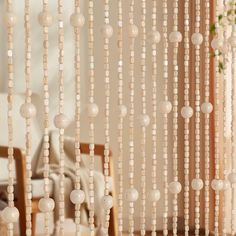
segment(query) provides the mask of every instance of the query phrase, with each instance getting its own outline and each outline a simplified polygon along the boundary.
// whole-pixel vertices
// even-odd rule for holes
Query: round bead
[[[56,115],[54,118],[54,123],[55,127],[59,129],[63,129],[67,127],[69,123],[69,121],[66,115],[61,113],[61,114]]]
[[[119,106],[120,116],[124,118],[127,114],[127,107],[125,105],[121,105]]]
[[[151,190],[148,196],[148,199],[152,202],[158,202],[160,200],[160,196],[161,196],[160,192],[157,188],[156,190]]]
[[[228,177],[228,181],[229,180],[231,184],[235,184],[236,182],[236,172],[234,173],[230,173]]]
[[[1,215],[2,218],[4,222],[9,223],[14,223],[18,221],[19,216],[19,212],[17,208],[15,207],[5,207],[2,212]]]
[[[48,27],[52,25],[53,20],[51,15],[47,12],[41,12],[38,17],[39,24],[44,27]]]
[[[182,34],[178,31],[173,31],[175,32],[171,32],[169,36],[169,39],[171,43],[178,43],[182,41]]]
[[[188,106],[186,106],[181,109],[181,114],[183,118],[188,119],[192,117],[193,115],[193,111],[192,107]]]
[[[215,50],[216,50],[220,49],[223,45],[223,40],[222,40],[219,38],[214,38],[211,42],[211,47]]]
[[[169,184],[169,189],[170,193],[175,194],[179,194],[181,192],[182,188],[181,183],[177,181],[174,181]]]
[[[140,125],[146,127],[150,124],[150,119],[148,115],[146,114],[142,114],[144,115],[140,115],[139,120]]]
[[[38,207],[41,212],[49,212],[53,211],[54,207],[55,207],[55,203],[53,199],[51,198],[42,198],[39,200]]]
[[[192,189],[195,190],[201,190],[203,188],[204,184],[202,179],[193,179],[191,183]]]
[[[229,180],[223,180],[223,190],[228,190],[229,189],[231,184]]]
[[[102,33],[105,38],[111,38],[113,34],[113,29],[111,25],[107,24],[105,25],[104,25],[102,29]]]
[[[195,45],[201,45],[203,41],[203,37],[201,33],[194,33],[191,38],[192,43]]]
[[[88,116],[91,117],[96,117],[98,114],[99,110],[98,106],[94,103],[90,103],[92,104],[89,104],[87,108],[88,110],[87,109],[88,113]]]
[[[172,105],[171,102],[167,101],[161,101],[159,104],[159,109],[162,114],[166,114],[170,113],[172,109]]]
[[[36,110],[35,106],[31,103],[25,103],[21,105],[20,109],[20,113],[23,118],[31,118],[35,116],[36,114]]]
[[[70,194],[70,199],[73,204],[81,204],[83,203],[85,199],[85,195],[84,191],[83,191],[79,189],[75,189],[77,190],[73,190]]]
[[[236,47],[236,36],[232,35],[228,40],[228,41],[232,47]]]
[[[16,16],[12,13],[8,12],[5,17],[5,21],[7,25],[11,27],[15,26],[16,22]]]
[[[137,190],[135,188],[132,188],[128,189],[125,193],[125,199],[130,202],[134,202],[138,200],[139,195]]]
[[[129,36],[134,38],[135,37],[139,36],[138,35],[138,27],[135,25],[133,24],[129,26]]]
[[[113,199],[111,195],[106,195],[108,196],[103,196],[101,200],[102,207],[106,210],[108,210],[112,208],[113,206]]]
[[[159,31],[152,31],[149,36],[150,40],[150,42],[157,44],[159,43],[161,39],[161,35],[160,35]]]
[[[85,17],[80,13],[73,13],[70,18],[70,22],[73,27],[83,27],[85,23]]]
[[[205,114],[210,114],[213,110],[213,106],[210,102],[206,102],[202,104],[201,107],[201,111]]]
[[[211,183],[211,186],[213,190],[218,191],[219,191],[223,189],[224,185],[223,181],[219,179],[213,179]]]

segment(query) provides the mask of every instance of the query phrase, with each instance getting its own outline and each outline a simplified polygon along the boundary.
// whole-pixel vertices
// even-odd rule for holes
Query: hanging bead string
[[[160,192],[157,188],[157,174],[156,176],[157,170],[157,45],[160,41],[160,34],[157,30],[157,0],[153,0],[152,3],[152,30],[150,36],[151,36],[152,50],[152,175],[151,173],[152,179],[152,189],[149,194],[149,199],[152,205],[152,224],[151,228],[152,232],[152,236],[156,236],[157,224],[156,220],[157,218],[157,202],[160,198]]]
[[[169,77],[168,70],[168,7],[167,0],[163,0],[162,8],[163,10],[163,22],[162,26],[163,40],[163,92],[164,101],[159,104],[159,108],[163,118],[163,143],[162,150],[164,162],[163,167],[163,172],[164,202],[163,223],[163,235],[166,236],[168,235],[168,196],[169,198],[168,192],[169,194],[168,187],[168,113],[171,111],[172,107],[171,103],[168,100],[168,75]],[[165,108],[166,105],[167,109],[162,109],[162,107]],[[168,108],[168,103],[169,105],[169,111]]]
[[[203,41],[203,37],[201,33],[199,32],[200,30],[200,16],[201,18],[200,10],[201,12],[200,4],[200,0],[196,0],[195,3],[195,15],[196,13],[195,22],[195,31],[191,38],[192,43],[195,47],[195,179],[193,179],[191,184],[193,189],[194,191],[195,189],[195,235],[199,235],[200,225],[200,191],[203,187],[203,182],[201,178],[200,177],[200,160],[201,156],[200,151],[201,144],[200,143],[200,45],[201,45]]]
[[[14,161],[13,138],[13,121],[12,117],[13,101],[14,76],[13,66],[13,29],[16,22],[16,19],[13,13],[12,8],[12,0],[6,0],[6,7],[7,15],[6,13],[7,35],[7,46],[8,80],[8,95],[7,99],[8,105],[7,117],[8,127],[8,185],[7,189],[8,201],[8,206],[3,210],[1,215],[3,220],[7,223],[7,232],[9,236],[13,236],[13,223],[17,222],[19,217],[19,213],[18,209],[14,205]]]
[[[109,126],[110,118],[110,76],[109,53],[110,55],[109,48],[109,39],[112,37],[113,33],[113,29],[111,25],[109,23],[109,0],[104,0],[104,25],[102,29],[102,33],[104,38],[104,69],[105,77],[104,75],[105,91],[105,121],[104,126],[105,124],[105,137],[104,160],[104,173],[105,183],[104,196],[102,200],[102,205],[105,211],[105,216],[104,235],[108,235],[109,224],[110,214],[110,209],[112,208],[113,204],[113,199],[111,195],[109,195],[109,163],[110,141],[110,130]]]
[[[80,208],[85,199],[85,194],[83,190],[81,190],[80,177],[81,152],[80,147],[80,124],[81,102],[81,93],[80,91],[81,87],[80,83],[81,79],[80,50],[80,39],[81,27],[83,27],[85,20],[84,16],[80,12],[80,0],[74,0],[74,13],[71,15],[70,20],[71,25],[74,27],[74,36],[75,52],[74,59],[75,81],[76,88],[75,101],[75,139],[75,159],[76,157],[75,164],[75,189],[71,192],[70,197],[71,202],[75,205],[75,213],[76,235],[80,236],[81,232],[80,227]]]
[[[129,236],[133,236],[134,234],[134,202],[137,201],[138,197],[138,192],[134,187],[134,91],[134,83],[135,81],[134,74],[135,50],[134,52],[135,39],[138,35],[138,28],[134,23],[134,0],[131,0],[130,4],[129,19],[129,33],[130,43],[129,47],[130,51],[129,74],[130,78],[130,100],[129,127],[129,189],[126,190],[125,197],[126,199],[129,203]]]
[[[174,11],[173,16],[174,23],[173,26],[173,30],[170,34],[169,39],[173,44],[173,68],[174,72],[173,77],[173,154],[173,180],[174,181],[169,184],[169,189],[172,194],[173,194],[173,201],[172,199],[173,207],[173,236],[177,236],[177,232],[178,212],[178,195],[181,191],[182,187],[179,181],[178,180],[178,78],[178,46],[179,44],[182,40],[182,35],[178,30],[178,2],[179,1],[175,0],[173,2],[173,7]]]
[[[118,140],[117,138],[118,146],[118,184],[119,188],[118,201],[118,232],[119,236],[122,236],[123,230],[123,176],[123,126],[123,122],[124,118],[127,114],[127,108],[123,103],[123,7],[122,0],[118,0],[118,44],[117,42],[118,48],[118,52],[119,56],[118,63],[118,98],[119,112],[118,133]]]
[[[38,207],[44,214],[44,219],[45,223],[44,227],[44,235],[49,236],[49,213],[53,211],[55,205],[54,201],[51,197],[50,199],[49,184],[49,129],[49,97],[48,74],[48,46],[49,48],[48,32],[49,28],[52,24],[52,17],[48,11],[48,0],[43,0],[43,11],[39,15],[39,22],[43,29],[43,80],[44,102],[44,129],[43,148],[44,176],[44,197],[40,199]]]
[[[189,62],[190,60],[189,56],[190,52],[189,51],[190,46],[189,35],[190,28],[189,27],[189,0],[185,0],[184,17],[184,70],[184,75],[185,73],[184,82],[184,106],[181,110],[181,114],[184,119],[184,213],[185,231],[185,235],[187,236],[189,233],[189,187],[190,183],[189,176],[190,149],[189,140],[189,135],[190,131],[189,127],[190,119],[193,115],[193,110],[191,106],[190,108],[189,93],[190,88],[189,77]]]

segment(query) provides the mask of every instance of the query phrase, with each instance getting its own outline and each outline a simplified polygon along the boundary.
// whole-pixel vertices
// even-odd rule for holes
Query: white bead
[[[84,191],[83,191],[79,189],[77,190],[73,190],[70,194],[70,199],[73,204],[81,204],[83,203],[85,199],[85,195]]]
[[[104,25],[102,29],[102,33],[105,38],[111,38],[113,34],[113,29],[111,25],[107,24],[105,25]]]
[[[228,181],[229,180],[231,184],[235,184],[236,182],[236,173],[230,173],[228,177]]]
[[[73,27],[83,27],[85,23],[85,17],[80,13],[73,13],[70,18],[70,22]]]
[[[13,13],[9,12],[7,14],[6,12],[5,20],[6,24],[11,27],[15,26],[16,22],[16,17]]]
[[[187,119],[192,117],[193,115],[193,111],[192,107],[188,106],[186,106],[181,109],[181,114],[183,118]]]
[[[172,109],[172,105],[171,102],[167,101],[161,101],[159,104],[159,109],[162,114],[166,114],[170,113]]]
[[[35,116],[36,114],[36,110],[35,106],[31,103],[25,103],[21,105],[20,109],[20,113],[23,118],[31,118]]]
[[[231,184],[229,180],[223,180],[223,190],[228,190],[230,188]]]
[[[46,213],[44,212],[49,212],[53,211],[54,207],[55,207],[55,203],[53,199],[51,198],[42,198],[39,200],[38,207],[40,211]]]
[[[69,121],[66,115],[61,113],[61,114],[56,115],[54,118],[54,123],[55,127],[59,129],[63,129],[67,127],[69,123]]]
[[[201,106],[201,111],[205,114],[210,114],[213,110],[213,105],[209,102],[204,102]]]
[[[104,209],[107,210],[111,209],[113,206],[113,199],[111,195],[106,195],[108,196],[103,196],[101,200],[101,204]]]
[[[90,117],[96,117],[98,114],[99,110],[98,106],[94,103],[90,104],[89,104],[87,108],[89,118]]]
[[[195,190],[201,190],[203,188],[204,184],[202,180],[203,179],[193,179],[191,183],[192,189]]]
[[[125,199],[130,202],[134,202],[138,200],[139,195],[137,190],[135,188],[132,188],[128,189],[125,193]]]
[[[160,200],[160,196],[161,196],[160,192],[157,188],[156,190],[151,190],[148,195],[148,199],[152,202],[158,202]]]
[[[137,37],[138,35],[138,27],[135,25],[133,24],[129,26],[129,36],[132,37]]]
[[[124,118],[125,116],[126,118],[127,112],[127,107],[125,105],[121,105],[119,106],[120,116]]]
[[[173,181],[175,182],[171,182],[169,185],[169,189],[170,193],[175,194],[179,194],[181,192],[182,188],[181,183],[177,181]]]
[[[213,179],[211,183],[211,186],[213,190],[218,191],[222,190],[224,186],[223,181],[219,179]]]
[[[160,35],[159,31],[152,31],[149,35],[150,42],[157,44],[159,43],[161,39],[161,35]]]
[[[216,50],[220,49],[223,45],[223,40],[219,38],[214,38],[211,42],[211,47],[215,50]]]
[[[182,41],[182,34],[178,31],[173,31],[175,32],[171,32],[169,36],[169,39],[171,43],[178,43]]]
[[[9,223],[14,223],[18,221],[19,216],[19,212],[17,208],[15,207],[5,207],[1,213],[1,216],[4,222]]]
[[[228,41],[232,47],[236,47],[236,36],[232,35],[228,40]]]
[[[150,119],[148,115],[144,114],[142,115],[140,115],[139,120],[140,125],[146,127],[150,124]]]
[[[52,25],[53,20],[51,15],[47,12],[41,12],[38,17],[39,24],[44,27],[48,27]]]
[[[203,41],[203,37],[201,33],[194,33],[191,38],[192,43],[195,45],[201,45]]]

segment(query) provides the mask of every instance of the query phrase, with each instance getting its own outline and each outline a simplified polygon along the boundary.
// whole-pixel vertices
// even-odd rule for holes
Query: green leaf
[[[223,19],[223,15],[222,14],[218,16],[218,20],[221,21]]]
[[[216,28],[215,24],[212,24],[210,28],[210,32],[211,34],[215,34],[216,32]]]

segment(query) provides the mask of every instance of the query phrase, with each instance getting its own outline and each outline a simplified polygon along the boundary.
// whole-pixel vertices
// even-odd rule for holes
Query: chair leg
[[[32,236],[35,236],[36,234],[36,219],[37,213],[32,213],[31,217],[32,217],[31,221],[32,219]]]
[[[20,236],[25,236],[26,234],[26,217],[25,204],[24,204],[25,202],[21,200],[21,198],[19,197],[16,203],[18,209],[20,213],[19,220],[19,224]]]

